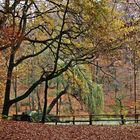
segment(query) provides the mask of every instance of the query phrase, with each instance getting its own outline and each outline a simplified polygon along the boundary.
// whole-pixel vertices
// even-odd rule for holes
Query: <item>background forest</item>
[[[140,0],[4,0],[0,2],[0,111],[3,117],[17,113],[32,111],[41,112],[43,116],[41,121],[45,121],[45,115],[48,114],[60,115],[81,114],[129,114],[140,113],[140,85],[140,74],[139,70],[140,62],[140,38]]]

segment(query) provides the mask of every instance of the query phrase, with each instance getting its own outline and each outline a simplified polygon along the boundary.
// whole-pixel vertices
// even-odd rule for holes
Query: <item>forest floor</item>
[[[121,126],[123,125],[111,126],[101,126],[81,125],[53,125],[41,124],[24,122],[6,121],[1,120],[0,123],[0,140],[140,140],[140,125],[127,125]]]

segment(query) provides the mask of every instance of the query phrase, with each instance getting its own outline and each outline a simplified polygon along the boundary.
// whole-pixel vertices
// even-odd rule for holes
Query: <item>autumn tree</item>
[[[42,120],[44,123],[46,114],[47,102],[48,86],[48,82],[62,74],[69,69],[69,68],[82,63],[92,63],[95,58],[102,53],[104,53],[107,51],[113,50],[121,46],[122,42],[124,39],[124,34],[128,34],[128,30],[125,29],[124,24],[121,18],[114,12],[110,13],[112,8],[108,7],[108,1],[89,1],[91,0],[81,1],[70,0],[64,1],[56,1],[52,0],[39,2],[35,1],[26,0],[24,1],[5,1],[5,6],[1,12],[6,16],[6,27],[10,32],[11,39],[10,47],[8,47],[9,52],[7,73],[6,82],[4,103],[2,115],[7,116],[9,112],[11,105],[24,99],[29,96],[38,85],[45,82],[44,100],[44,105],[43,116]],[[37,66],[38,68],[38,75],[35,80],[25,92],[21,95],[15,98],[11,99],[10,97],[11,93],[11,89],[12,77],[15,70],[21,65],[30,60],[36,61],[38,56],[42,58]],[[67,88],[66,86],[62,92],[66,92]],[[60,97],[61,92],[57,95]]]

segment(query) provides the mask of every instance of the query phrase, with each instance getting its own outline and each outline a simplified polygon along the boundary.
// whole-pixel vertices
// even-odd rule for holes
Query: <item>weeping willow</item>
[[[80,103],[84,104],[84,105],[86,109],[89,113],[98,115],[99,114],[103,113],[104,101],[104,95],[102,87],[102,85],[100,85],[94,82],[93,80],[93,76],[90,67],[86,65],[78,65],[80,66],[76,66],[68,70],[67,72],[53,80],[51,84],[53,83],[55,84],[57,83],[55,94],[57,95],[63,88],[64,87],[68,84],[69,84],[69,88],[67,92],[69,95],[77,97],[80,102]]]
[[[104,96],[102,88],[102,86],[94,83],[93,85],[89,85],[92,87],[89,88],[87,93],[82,95],[83,97],[84,104],[85,104],[88,110],[91,114],[93,114],[97,115],[103,113],[104,103]]]
[[[74,69],[74,83],[73,88],[71,92],[76,92],[77,94],[83,102],[87,109],[89,113],[98,115],[99,114],[103,113],[104,103],[104,95],[102,87],[102,85],[100,85],[94,82],[93,79],[91,72],[91,70],[88,66],[86,67],[82,65],[80,66],[76,66]]]

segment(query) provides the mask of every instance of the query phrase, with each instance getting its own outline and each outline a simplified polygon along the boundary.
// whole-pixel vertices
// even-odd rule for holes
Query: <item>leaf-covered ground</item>
[[[129,125],[121,126],[98,126],[80,125],[74,125],[76,126],[70,125],[51,125],[30,123],[24,122],[4,121],[0,121],[0,140],[140,140],[140,125],[128,126]]]

